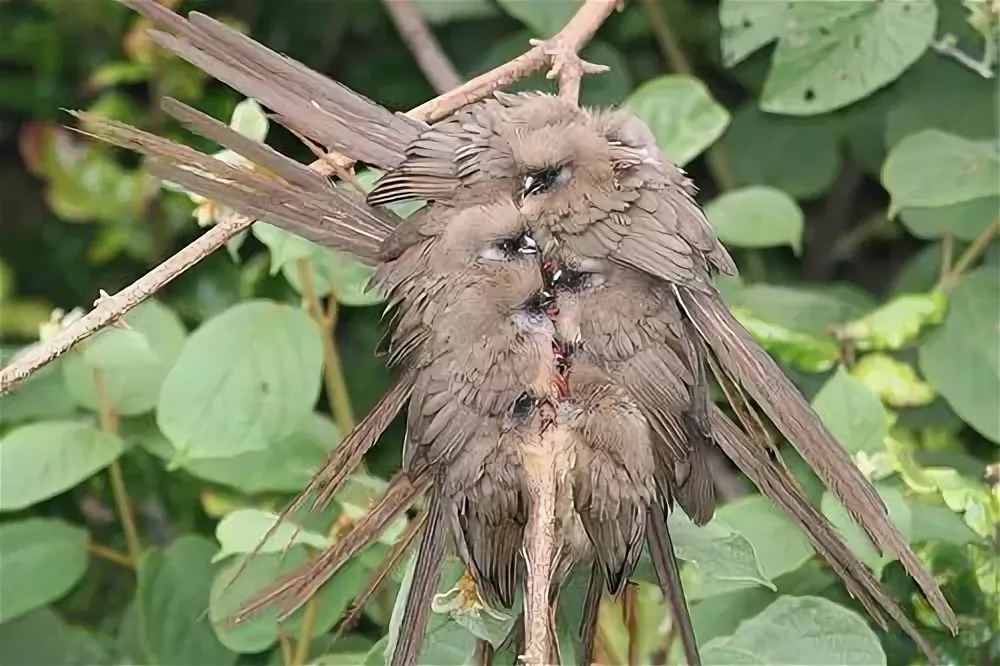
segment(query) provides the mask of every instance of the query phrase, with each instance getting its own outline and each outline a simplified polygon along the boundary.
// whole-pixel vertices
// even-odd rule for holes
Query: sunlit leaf
[[[912,366],[882,353],[865,354],[851,370],[851,375],[877,394],[885,404],[895,407],[914,407],[930,404],[936,397],[934,390],[925,382],[920,379]]]
[[[739,321],[762,347],[786,363],[796,366],[809,372],[822,372],[830,369],[838,362],[840,355],[840,348],[833,340],[816,337],[780,326],[761,319],[745,309],[737,308],[733,313]]]
[[[230,127],[238,133],[245,137],[255,141],[262,142],[266,138],[268,130],[268,119],[260,105],[254,99],[246,99],[239,103],[234,110],[230,122]]]
[[[813,400],[812,406],[830,431],[847,450],[853,453],[858,451],[875,452],[884,449],[884,440],[888,434],[889,424],[886,412],[878,396],[864,384],[850,375],[844,368],[840,367],[826,383]]]
[[[214,563],[236,554],[252,553],[258,546],[267,532],[278,520],[277,514],[256,509],[240,509],[226,515],[216,526],[215,536],[220,545],[219,550],[210,558]],[[260,553],[282,552],[291,545],[300,544],[320,550],[330,547],[330,541],[326,536],[304,529],[289,520],[281,522],[267,541],[260,545]]]
[[[797,254],[801,250],[804,216],[795,201],[785,193],[769,187],[748,187],[723,194],[705,206],[705,213],[721,240],[729,246],[756,248],[790,246]]]
[[[895,351],[906,347],[917,339],[924,327],[942,322],[947,306],[947,299],[941,291],[933,291],[925,294],[903,295],[897,297],[861,318],[838,328],[836,333],[840,339],[851,341],[856,349],[868,351],[873,350]]]

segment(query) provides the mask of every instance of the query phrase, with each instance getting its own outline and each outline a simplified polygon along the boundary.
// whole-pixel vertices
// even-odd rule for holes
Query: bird
[[[693,187],[681,171],[661,156],[647,128],[624,111],[567,110],[545,94],[497,95],[432,126],[393,113],[204,15],[192,13],[188,21],[151,0],[122,0],[173,34],[154,33],[154,41],[273,110],[279,122],[323,145],[360,158],[397,176],[392,189],[385,181],[369,195],[368,201],[380,205],[419,195],[447,205],[462,188],[487,181],[507,191],[523,214],[532,218],[532,234],[547,230],[580,257],[607,261],[663,280],[662,289],[672,293],[700,356],[719,384],[730,382],[729,400],[734,410],[751,411],[755,404],[797,449],[878,546],[896,554],[943,621],[954,631],[955,617],[939,589],[891,523],[878,496],[782,371],[728,312],[713,284],[713,271],[725,273],[733,268],[693,199]],[[815,510],[802,495],[787,492],[788,477],[775,470],[778,452],[765,446],[723,447],[717,416],[703,417],[700,397],[689,406],[695,422],[711,425],[712,439],[732,457],[739,451],[745,471],[772,500],[792,516]],[[171,171],[177,154],[167,151],[161,161],[161,172],[187,177],[184,186],[256,217],[288,202],[256,199],[238,185],[250,182],[204,177],[222,173],[212,164],[207,172]],[[372,211],[360,209],[332,217],[320,208],[313,227],[296,232],[333,247],[355,246],[360,257],[372,252],[368,233],[378,234],[379,222],[371,230]],[[837,570],[855,595],[865,586],[855,580],[865,568],[847,553]],[[430,175],[413,170],[401,181],[398,176],[427,152],[440,170]],[[865,604],[871,614],[876,606],[900,621],[880,600]],[[270,190],[291,199],[311,190]],[[310,224],[302,208],[294,221]],[[571,133],[560,136],[559,125],[571,125]],[[407,192],[405,178],[415,181],[417,189]],[[595,146],[607,163],[587,152]],[[365,222],[347,231],[339,224]],[[839,556],[829,548],[820,551],[828,558]],[[826,529],[830,527],[820,513],[816,518]]]

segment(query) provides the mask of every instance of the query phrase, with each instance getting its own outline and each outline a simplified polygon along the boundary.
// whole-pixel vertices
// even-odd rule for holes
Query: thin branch
[[[122,469],[119,460],[114,460],[109,467],[109,476],[113,497],[126,541],[129,559],[134,567],[138,566],[142,551],[141,543],[132,505],[127,490]],[[93,375],[98,406],[100,427],[106,433],[117,434],[119,427],[119,418],[108,392],[103,369],[94,369]]]
[[[39,369],[66,352],[79,342],[120,318],[212,252],[224,246],[229,240],[250,227],[255,220],[245,216],[233,215],[223,220],[185,248],[115,295],[97,300],[93,310],[53,337],[26,350],[0,371],[0,396],[5,395]],[[587,43],[603,22],[617,6],[616,0],[587,0],[558,35],[509,62],[417,107],[406,114],[410,118],[427,122],[435,122],[515,81],[534,73],[554,61],[553,46],[559,45],[564,56],[568,48],[575,53]],[[320,173],[330,175],[335,172],[331,162],[346,170],[353,166],[354,160],[331,152],[327,158],[313,162],[310,167]]]
[[[435,91],[441,94],[460,86],[463,81],[429,27],[420,11],[411,0],[384,0],[384,4],[400,35]]]
[[[950,58],[982,77],[988,79],[992,79],[997,75],[992,66],[996,50],[991,37],[986,37],[983,59],[977,60],[957,47],[954,37],[946,36],[930,43],[931,48],[940,55]]]
[[[977,236],[966,250],[960,256],[951,269],[941,277],[938,286],[941,289],[947,290],[955,286],[972,266],[986,251],[993,240],[1000,232],[1000,219],[992,223]]]
[[[133,563],[129,556],[126,554],[94,542],[90,542],[87,546],[87,552],[93,557],[107,561],[129,569],[133,568]]]

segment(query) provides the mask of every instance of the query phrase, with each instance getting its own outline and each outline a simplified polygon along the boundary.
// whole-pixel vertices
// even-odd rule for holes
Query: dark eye
[[[569,171],[567,167],[563,165],[553,167],[534,171],[528,173],[524,176],[520,186],[520,198],[523,199],[529,196],[546,192],[558,185],[564,184],[569,179]]]
[[[557,269],[551,276],[550,281],[553,287],[564,290],[571,291],[576,291],[591,287],[591,274],[589,273],[565,269]]]
[[[521,421],[527,420],[531,416],[538,404],[538,399],[526,393],[522,393],[514,403],[511,409],[511,416],[515,419]]]
[[[495,261],[508,261],[514,259],[519,255],[533,255],[538,253],[537,244],[529,234],[524,233],[517,237],[511,237],[503,238],[493,241],[486,249],[481,252],[480,256],[485,259]]]

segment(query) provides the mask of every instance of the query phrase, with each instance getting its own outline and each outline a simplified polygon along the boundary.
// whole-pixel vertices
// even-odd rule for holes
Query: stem
[[[941,277],[938,285],[940,289],[948,290],[955,286],[972,265],[981,258],[994,238],[1000,231],[1000,220],[997,220],[984,229],[958,259],[950,270]]]
[[[631,666],[636,666],[640,663],[639,644],[638,611],[636,589],[633,585],[627,585],[624,591],[623,608],[623,612],[628,638],[628,648],[627,646],[628,658],[627,663]]]
[[[318,616],[319,607],[318,600],[318,595],[314,595],[305,606],[302,625],[291,662],[291,666],[301,666],[308,661],[311,644],[311,638],[315,628]]]
[[[90,542],[87,546],[88,553],[96,558],[101,559],[128,568],[133,568],[133,563],[129,556],[126,554],[96,543]]]
[[[317,323],[321,330],[323,349],[325,382],[330,408],[336,424],[342,436],[350,432],[356,423],[335,340],[336,310],[335,300],[332,296],[325,314],[315,286],[314,272],[311,260],[307,258],[298,259],[298,265],[302,287],[302,292],[309,314]]]
[[[142,547],[132,508],[119,460],[115,460],[109,467],[109,475],[113,497],[122,527],[127,546],[129,557],[133,566],[137,566],[142,552]],[[100,426],[102,431],[117,435],[119,427],[119,418],[108,393],[103,369],[94,368],[94,382],[98,405]]]
[[[279,628],[278,640],[282,663],[287,666],[291,666],[293,659],[293,652],[291,642],[287,634]]]

